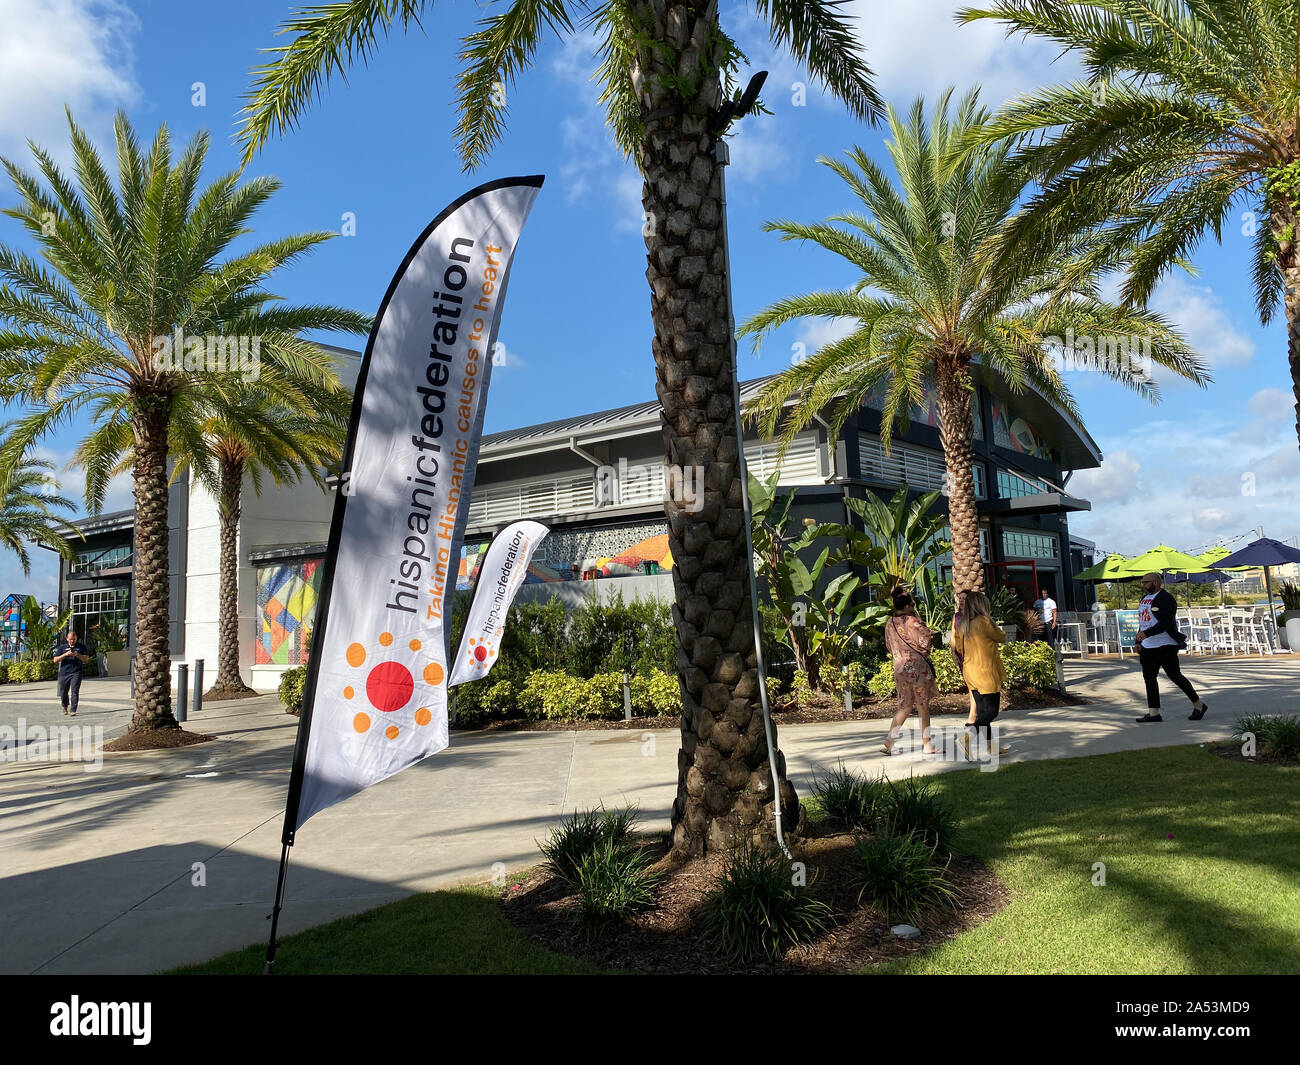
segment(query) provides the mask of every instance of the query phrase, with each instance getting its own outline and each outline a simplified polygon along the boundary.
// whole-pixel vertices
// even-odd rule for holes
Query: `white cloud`
[[[880,92],[899,105],[919,93],[931,98],[950,85],[956,85],[959,92],[978,82],[982,87],[981,99],[991,108],[1010,97],[1046,85],[1072,80],[1082,75],[1077,63],[1069,56],[1058,59],[1060,48],[1039,38],[1006,38],[1004,24],[986,19],[961,27],[954,22],[954,13],[961,5],[951,0],[908,0],[904,3],[882,3],[877,0],[854,0],[845,7],[846,13],[857,16],[857,31]]]
[[[32,139],[53,153],[61,162],[68,156],[65,103],[71,108],[74,118],[94,135],[106,131],[114,111],[137,100],[141,92],[133,72],[133,42],[140,25],[134,13],[120,0],[0,0],[0,151],[11,158],[29,159],[25,141]]]
[[[1265,388],[1255,393],[1248,402],[1249,409],[1258,418],[1271,421],[1276,420],[1290,420],[1294,417],[1295,398],[1293,393],[1277,388]]]
[[[1133,454],[1125,449],[1108,454],[1099,468],[1079,471],[1071,479],[1068,489],[1071,494],[1098,503],[1123,503],[1135,498],[1141,490],[1140,486],[1141,464]]]
[[[1255,353],[1255,343],[1235,326],[1218,295],[1208,286],[1194,284],[1181,275],[1173,275],[1159,286],[1150,302],[1151,308],[1167,317],[1183,334],[1195,350],[1213,367],[1241,366],[1250,362]]]

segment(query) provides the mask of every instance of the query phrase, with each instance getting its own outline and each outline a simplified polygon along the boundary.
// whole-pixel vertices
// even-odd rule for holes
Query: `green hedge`
[[[57,677],[58,665],[51,659],[42,659],[33,661],[15,661],[7,663],[4,679],[7,682],[22,683],[53,680]]]
[[[620,720],[624,713],[621,672],[601,673],[589,678],[576,677],[560,671],[541,670],[532,673],[521,686],[507,679],[464,684],[455,688],[457,725],[476,725],[492,719],[522,716],[531,720]],[[675,675],[659,671],[633,675],[629,685],[633,714],[639,717],[677,715],[681,713],[680,689]]]
[[[1000,650],[1007,677],[1007,688],[1032,687],[1042,689],[1056,687],[1056,665],[1055,650],[1049,644],[1040,642],[1030,643],[1016,642],[1001,645]],[[966,690],[950,649],[944,647],[934,649],[931,656],[935,668],[938,687],[941,694],[955,694]],[[869,692],[880,698],[888,698],[896,694],[893,672],[892,660],[885,660],[868,683]]]

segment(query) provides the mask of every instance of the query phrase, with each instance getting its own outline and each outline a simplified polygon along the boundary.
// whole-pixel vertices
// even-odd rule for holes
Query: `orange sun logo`
[[[470,636],[469,641],[470,646],[467,653],[472,668],[484,674],[491,666],[491,659],[495,657],[497,652],[493,641],[487,638],[479,639]]]
[[[372,709],[382,715],[391,715],[403,710],[411,703],[415,690],[415,677],[411,669],[420,669],[424,682],[435,686],[443,680],[444,668],[435,661],[428,661],[421,667],[418,663],[408,664],[388,658],[374,662],[364,678],[364,696]],[[362,669],[372,658],[378,658],[386,652],[367,648],[359,642],[353,642],[346,651],[346,661],[353,669]],[[366,734],[375,724],[392,718],[377,717],[369,711],[358,711],[353,718],[353,729],[360,734]],[[426,706],[419,706],[410,717],[416,726],[426,726],[432,719],[432,713]],[[390,722],[382,728],[387,740],[396,740],[401,733],[400,725]],[[394,635],[384,631],[378,638],[379,648],[388,649],[394,642]],[[412,638],[407,645],[413,657],[418,658],[422,647],[420,639]],[[357,688],[348,684],[343,690],[344,698],[351,700],[358,696]]]

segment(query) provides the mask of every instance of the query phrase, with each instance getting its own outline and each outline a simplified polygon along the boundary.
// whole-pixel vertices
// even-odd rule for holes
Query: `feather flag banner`
[[[531,521],[519,521],[508,526],[494,538],[481,567],[457,654],[453,662],[449,687],[485,677],[497,660],[508,612],[518,590],[523,583],[534,552],[549,532],[547,526]]]
[[[477,459],[498,326],[517,241],[543,181],[540,176],[498,180],[478,187],[449,205],[415,241],[389,286],[371,334],[358,379],[327,554],[285,821],[284,844],[292,845],[294,832],[316,813],[444,749],[448,743],[448,647],[451,603]]]

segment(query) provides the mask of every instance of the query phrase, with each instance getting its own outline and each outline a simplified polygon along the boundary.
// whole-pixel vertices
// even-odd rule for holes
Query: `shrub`
[[[896,694],[896,687],[893,669],[892,659],[885,659],[877,668],[875,672],[868,680],[867,687],[870,693],[878,698],[890,698]]]
[[[775,959],[788,946],[808,941],[824,933],[831,925],[832,913],[829,906],[793,885],[790,867],[780,853],[747,848],[733,855],[720,880],[719,888],[706,903],[705,921],[708,932],[718,943],[721,950],[733,959],[748,962],[764,956]]]
[[[1257,752],[1275,757],[1292,759],[1300,758],[1300,716],[1294,715],[1282,716],[1258,714],[1244,714],[1235,719],[1232,732],[1234,740],[1240,743],[1249,735],[1255,736]]]
[[[795,670],[791,689],[791,693],[798,704],[802,706],[811,703],[813,693],[807,673],[803,670]]]
[[[4,662],[0,664],[0,684],[5,683],[9,681],[9,673],[10,663]]]
[[[650,859],[638,848],[626,841],[604,838],[580,859],[576,872],[577,886],[584,922],[597,928],[612,921],[626,921],[655,906],[655,888],[662,876],[650,870]]]
[[[953,694],[962,692],[966,690],[966,686],[961,674],[956,665],[954,657],[950,648],[936,648],[931,657],[935,668],[937,688],[941,694]]]
[[[474,727],[482,724],[491,716],[485,702],[489,686],[486,682],[481,680],[469,682],[456,686],[451,694],[455,704],[455,723],[457,727]]]
[[[946,879],[947,865],[935,866],[935,848],[913,834],[884,830],[872,838],[858,842],[856,880],[859,886],[859,901],[867,897],[884,910],[889,920],[913,918],[924,909],[940,906],[953,907],[956,899]]]
[[[811,789],[825,815],[840,820],[852,828],[869,829],[875,825],[879,815],[880,804],[887,787],[883,774],[878,778],[870,779],[847,769],[842,764],[825,776],[814,776]]]
[[[1265,742],[1265,750],[1270,756],[1291,759],[1300,758],[1300,717],[1292,715],[1275,719]]]
[[[911,776],[902,781],[885,781],[877,808],[878,822],[893,834],[913,835],[927,846],[946,854],[951,851],[951,843],[958,829],[958,820],[951,804],[936,788],[933,778]]]
[[[774,706],[780,701],[781,697],[782,684],[779,677],[769,675],[765,679],[765,684],[768,703],[770,707]]]
[[[645,716],[658,716],[680,715],[682,711],[682,704],[680,684],[675,674],[656,669],[647,673],[634,675],[630,683],[634,713]]]
[[[483,696],[483,706],[486,712],[494,716],[506,716],[515,710],[518,692],[516,685],[508,679],[501,679],[490,685]]]
[[[539,846],[545,859],[544,867],[554,875],[576,887],[578,883],[578,872],[583,859],[595,851],[600,844],[607,842],[623,845],[628,843],[637,818],[637,812],[633,807],[615,811],[607,811],[603,807],[575,812],[564,819]]]
[[[1038,642],[1034,643],[1010,643],[1002,645],[1001,654],[1007,674],[1008,687],[1032,687],[1042,689],[1057,687],[1056,651],[1050,644]]]
[[[303,705],[307,669],[304,665],[286,670],[282,675],[278,688],[278,694],[287,714],[299,715]]]

